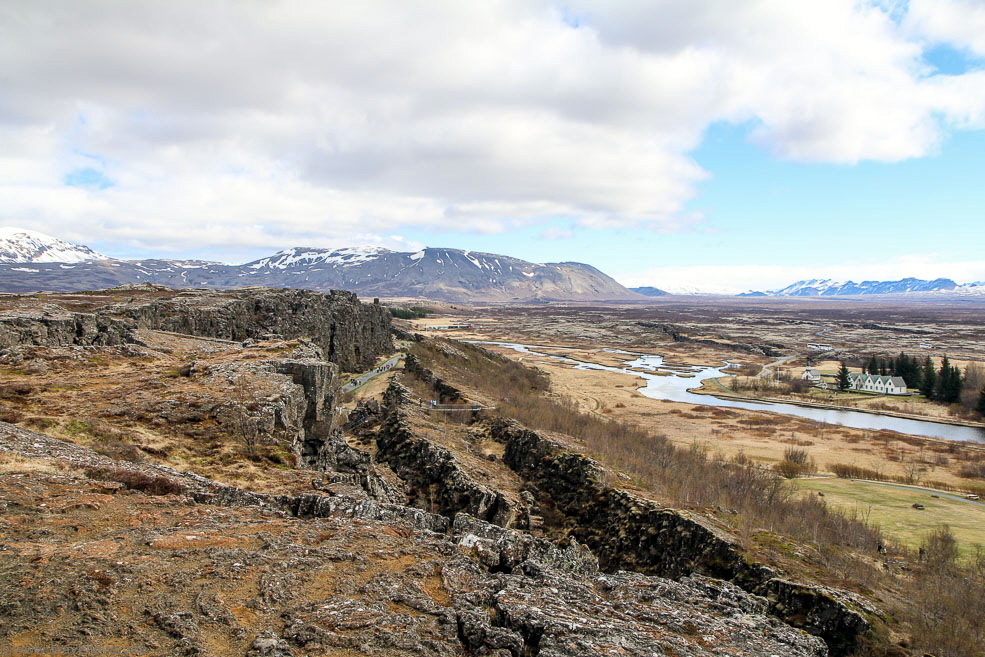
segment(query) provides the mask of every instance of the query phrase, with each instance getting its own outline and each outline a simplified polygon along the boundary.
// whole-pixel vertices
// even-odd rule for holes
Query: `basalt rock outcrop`
[[[76,345],[115,345],[140,342],[133,331],[137,329],[151,329],[220,340],[237,341],[278,337],[286,339],[308,338],[322,350],[323,357],[346,371],[368,370],[380,356],[393,351],[390,311],[377,303],[362,304],[353,293],[335,290],[327,294],[303,290],[256,288],[232,291],[200,290],[172,291],[152,286],[133,286],[78,295],[43,295],[35,297],[9,297],[5,302],[9,309],[0,311],[0,348],[19,345],[55,346]],[[77,311],[80,306],[86,307],[86,312]]]
[[[444,403],[458,403],[464,401],[464,397],[460,390],[446,382],[446,381],[424,366],[417,357],[412,354],[408,354],[404,361],[404,368],[407,373],[413,376],[432,388],[433,388],[438,397],[437,401]]]
[[[385,503],[405,502],[405,496],[386,474],[385,467],[373,463],[368,453],[349,445],[342,430],[348,418],[339,403],[340,385],[337,366],[322,359],[321,350],[310,342],[304,341],[287,358],[262,361],[241,361],[203,370],[205,375],[225,379],[237,390],[247,390],[246,394],[223,405],[216,414],[218,422],[236,427],[245,418],[256,425],[261,436],[283,436],[287,439],[300,467],[328,475],[324,485],[330,487],[339,484],[356,486],[369,493],[372,498]],[[267,378],[265,390],[274,394],[262,396],[250,391],[248,386],[263,378]],[[198,368],[192,367],[189,375],[194,375]],[[239,383],[245,379],[249,382],[245,386]]]
[[[529,528],[529,517],[526,505],[510,498],[502,492],[477,482],[466,473],[450,450],[416,435],[407,422],[401,405],[414,403],[408,390],[396,382],[391,382],[384,395],[385,414],[377,434],[377,459],[389,465],[404,482],[413,503],[450,517],[461,511],[503,527]]]
[[[566,518],[567,536],[591,548],[604,572],[629,571],[677,579],[698,574],[726,581],[765,600],[769,612],[790,625],[822,638],[835,656],[848,653],[871,627],[848,593],[789,581],[767,566],[751,561],[732,537],[687,512],[663,508],[653,502],[605,484],[604,470],[599,464],[509,420],[493,420],[487,423],[490,437],[504,444],[503,463],[513,469]],[[461,511],[503,527],[529,527],[530,507],[503,507],[503,495],[468,479],[448,450],[414,434],[406,422],[404,409],[415,403],[408,390],[394,381],[385,393],[384,415],[378,434],[379,458],[387,462],[414,493],[409,496],[412,503],[450,517]],[[512,561],[494,550],[488,566]]]
[[[72,653],[99,650],[168,655],[289,655],[354,653],[387,657],[410,654],[438,657],[461,655],[572,657],[592,654],[708,656],[717,655],[824,657],[824,643],[767,615],[767,601],[728,583],[693,575],[676,581],[634,573],[600,574],[591,551],[574,540],[556,544],[462,514],[450,519],[418,509],[378,503],[358,495],[265,495],[191,477],[187,495],[146,493],[89,479],[73,470],[36,467],[30,471],[0,470],[0,551],[4,576],[0,580],[0,644]],[[49,452],[47,459],[85,459],[83,448],[0,424],[0,459]]]
[[[590,458],[566,451],[561,445],[507,420],[493,420],[490,427],[491,435],[506,445],[502,461],[536,486],[572,523],[569,535],[591,547],[605,571],[628,570],[674,578],[696,573],[729,581],[769,600],[769,611],[789,624],[823,638],[835,655],[847,653],[870,628],[863,614],[845,593],[823,587],[787,581],[769,567],[751,561],[730,537],[692,515],[682,511],[663,508],[653,502],[605,484],[603,468]]]
[[[3,311],[0,315],[0,348],[23,345],[44,346],[67,346],[71,345],[86,346],[113,346],[128,343],[140,343],[134,334],[135,323],[92,313],[71,312],[55,307],[45,308],[29,308]]]
[[[347,371],[365,370],[372,366],[377,356],[390,352],[393,348],[390,332],[390,315],[386,308],[378,304],[363,304],[350,292],[334,290],[327,294],[302,290],[276,290],[265,287],[223,292],[200,290],[183,291],[166,298],[132,302],[109,307],[107,311],[134,320],[139,327],[235,341],[274,335],[289,339],[305,337],[321,348],[326,358]]]

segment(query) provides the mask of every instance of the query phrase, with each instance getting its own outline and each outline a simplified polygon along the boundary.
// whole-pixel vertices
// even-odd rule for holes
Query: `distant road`
[[[370,380],[394,368],[401,359],[405,358],[406,353],[398,353],[378,367],[354,378],[344,385],[341,390],[343,394],[350,392],[360,387]]]
[[[771,368],[781,365],[796,358],[796,356],[792,355],[779,358],[779,359],[765,365],[763,367],[761,371],[757,376],[757,378],[763,378],[772,375],[773,371]]]
[[[984,502],[977,500],[970,500],[958,495],[943,492],[939,490],[893,483],[859,479],[853,479],[856,481],[874,485],[918,492],[926,492],[939,497],[981,506],[985,506]]]

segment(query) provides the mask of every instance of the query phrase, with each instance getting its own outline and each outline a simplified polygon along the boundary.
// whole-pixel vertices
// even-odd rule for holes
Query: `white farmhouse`
[[[808,381],[812,385],[817,385],[821,383],[821,376],[819,370],[815,368],[806,368],[803,373],[802,380]]]
[[[861,373],[849,373],[849,388],[853,390],[859,390],[881,394],[896,395],[903,395],[907,394],[907,388],[905,382],[902,377],[894,376],[876,375]]]

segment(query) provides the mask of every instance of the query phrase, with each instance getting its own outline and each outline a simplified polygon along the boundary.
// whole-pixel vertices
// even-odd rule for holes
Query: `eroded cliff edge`
[[[865,615],[872,612],[861,599],[844,591],[787,579],[780,573],[750,558],[728,533],[693,514],[663,507],[649,500],[608,485],[605,469],[598,463],[510,420],[474,418],[473,431],[502,444],[499,462],[518,477],[512,496],[491,497],[481,482],[467,475],[464,462],[422,436],[414,394],[394,381],[385,394],[384,414],[378,434],[379,458],[387,461],[409,486],[409,498],[425,501],[444,514],[462,510],[504,527],[541,525],[541,508],[550,508],[553,534],[566,536],[592,548],[605,572],[631,571],[674,578],[700,574],[728,581],[764,599],[769,612],[789,624],[824,639],[833,654],[848,654],[871,629]],[[465,395],[411,357],[407,363],[409,371],[444,398],[463,401]]]
[[[202,290],[171,290],[154,286],[139,285],[89,293],[37,295],[7,298],[6,307],[0,309],[0,348],[26,344],[43,346],[90,345],[114,345],[140,342],[134,333],[138,328],[168,331],[195,336],[235,341],[276,336],[285,339],[308,338],[321,349],[326,359],[346,371],[356,371],[369,368],[378,356],[393,351],[390,316],[386,308],[376,303],[361,303],[354,293],[335,290],[327,294],[302,290],[251,288],[228,291]]]
[[[153,379],[144,415],[130,417],[131,401],[122,397],[98,410],[103,416],[164,426],[193,425],[192,439],[210,439],[209,426],[232,426],[243,410],[263,434],[287,440],[297,458],[292,474],[308,488],[274,495],[257,486],[232,486],[160,465],[107,458],[87,447],[0,424],[0,452],[8,454],[0,471],[6,580],[22,586],[5,597],[6,637],[23,641],[42,624],[45,639],[57,645],[120,641],[153,654],[317,654],[345,649],[370,654],[580,655],[618,650],[631,655],[669,654],[824,655],[824,644],[779,619],[795,622],[792,603],[769,589],[753,590],[727,567],[742,563],[741,553],[730,552],[727,537],[702,534],[679,513],[672,530],[643,553],[632,553],[632,533],[667,510],[633,509],[644,502],[602,485],[591,463],[560,452],[520,426],[471,417],[454,432],[430,420],[423,400],[394,383],[382,405],[367,403],[346,423],[338,411],[338,364],[328,360],[324,344],[340,331],[304,340],[278,341],[311,324],[295,318],[274,323],[248,318],[248,298],[192,292],[152,299],[139,293],[99,306],[85,295],[63,312],[111,317],[139,335],[153,326],[217,340],[215,351],[178,364],[168,379]],[[117,358],[122,372],[138,372],[169,348],[144,333],[145,345],[60,340],[47,349],[31,340],[3,352],[3,362],[27,382],[42,368],[103,371]],[[549,497],[571,524],[561,541],[546,540],[541,501]],[[826,631],[814,593],[796,603],[816,632]],[[611,515],[611,525],[596,525],[575,507],[597,497],[593,510]],[[432,373],[428,383],[450,401],[465,395]],[[59,577],[72,586],[38,593],[35,577]],[[311,312],[282,299],[265,306]],[[372,448],[359,449],[351,436],[370,437]],[[173,320],[190,305],[197,320]],[[258,394],[238,399],[243,380]],[[6,391],[32,401],[34,393]],[[716,571],[708,554],[721,556]],[[251,333],[226,332],[246,325]],[[411,358],[411,369],[427,370]],[[165,574],[154,574],[164,558]]]

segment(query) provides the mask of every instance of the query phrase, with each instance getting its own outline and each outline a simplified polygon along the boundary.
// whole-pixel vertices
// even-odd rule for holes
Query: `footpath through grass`
[[[897,488],[879,483],[837,478],[795,479],[795,485],[804,491],[823,492],[826,500],[831,507],[851,513],[857,509],[860,516],[868,516],[869,522],[880,527],[885,536],[915,550],[930,531],[942,524],[948,525],[958,542],[961,559],[966,560],[974,555],[974,544],[985,545],[985,504],[974,504],[944,497],[945,493],[940,494],[924,490]],[[913,508],[914,503],[924,505],[923,511]]]

